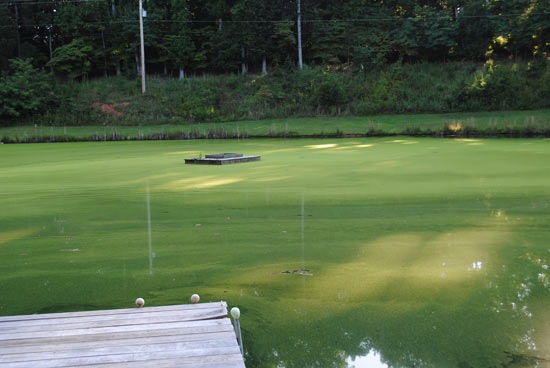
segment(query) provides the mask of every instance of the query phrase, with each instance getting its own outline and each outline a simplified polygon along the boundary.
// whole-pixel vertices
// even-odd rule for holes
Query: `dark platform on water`
[[[256,161],[261,161],[261,156],[245,156],[240,153],[219,153],[217,154],[208,154],[203,158],[197,158],[185,159],[185,164],[192,164],[215,165],[220,165],[249,162]]]

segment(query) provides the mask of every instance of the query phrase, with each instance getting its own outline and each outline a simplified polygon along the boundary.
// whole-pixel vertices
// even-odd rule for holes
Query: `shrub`
[[[10,66],[12,73],[4,78],[0,79],[0,116],[7,118],[16,118],[38,113],[42,110],[46,108],[47,104],[55,99],[55,95],[50,87],[54,83],[49,75],[44,72],[33,67],[30,60],[15,59],[10,61]]]
[[[347,101],[346,92],[343,86],[342,82],[338,76],[334,74],[326,74],[322,79],[318,87],[315,91],[315,96],[317,100],[319,105],[324,108],[343,105]]]
[[[70,79],[74,79],[78,77],[87,75],[91,68],[91,63],[93,48],[82,39],[76,39],[68,44],[56,48],[53,58],[48,62],[47,66],[51,67],[55,72],[57,74],[66,77]]]
[[[494,65],[490,62],[485,65],[484,71],[476,76],[471,86],[467,88],[467,96],[474,102],[480,103],[488,110],[525,109],[530,107],[533,103],[533,94],[529,87],[523,71],[517,64],[511,65]],[[478,107],[474,105],[471,107]]]

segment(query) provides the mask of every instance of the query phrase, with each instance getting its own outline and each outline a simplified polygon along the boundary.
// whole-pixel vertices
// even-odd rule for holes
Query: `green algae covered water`
[[[191,293],[199,293],[202,301],[226,300],[230,306],[240,306],[247,367],[550,367],[550,140],[473,140],[382,138],[376,139],[197,141],[0,145],[0,315],[40,313],[130,307],[138,296],[144,297],[148,306],[187,303]],[[223,166],[184,165],[184,158],[219,152],[238,152],[262,155],[262,162]]]

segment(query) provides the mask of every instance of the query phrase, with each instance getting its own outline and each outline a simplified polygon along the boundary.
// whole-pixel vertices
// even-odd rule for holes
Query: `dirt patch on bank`
[[[103,103],[97,101],[92,104],[92,108],[105,114],[117,117],[122,116],[123,112],[118,110],[123,109],[128,106],[129,106],[130,102],[123,102],[111,104]]]

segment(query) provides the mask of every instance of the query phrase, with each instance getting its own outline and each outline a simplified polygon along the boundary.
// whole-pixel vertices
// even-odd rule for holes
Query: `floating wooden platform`
[[[140,368],[196,367],[201,368],[244,368],[245,366],[231,321],[227,316],[227,304],[223,302],[196,304],[80,312],[0,317],[0,367],[20,368],[25,367],[41,368],[52,367],[77,367],[81,366],[103,368],[123,367]]]
[[[192,164],[215,165],[220,165],[240,163],[256,161],[261,161],[261,156],[245,156],[239,153],[219,153],[217,154],[208,154],[203,158],[195,158],[185,159],[185,164]]]

